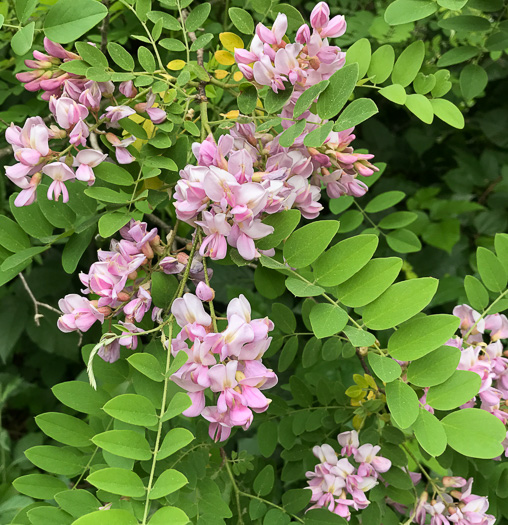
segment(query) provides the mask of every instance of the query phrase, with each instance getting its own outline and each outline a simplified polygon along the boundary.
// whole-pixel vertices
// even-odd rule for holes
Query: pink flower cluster
[[[331,133],[321,151],[303,145],[303,135],[289,148],[279,145],[278,136],[256,133],[254,124],[237,124],[228,135],[222,135],[217,142],[210,136],[202,143],[193,144],[193,152],[197,160],[197,166],[188,165],[181,172],[175,191],[175,207],[178,218],[192,225],[200,225],[206,234],[200,253],[214,259],[222,259],[226,256],[228,244],[236,249],[244,259],[249,260],[260,256],[254,241],[273,233],[273,228],[261,222],[265,215],[293,208],[299,209],[304,217],[310,219],[317,217],[323,208],[319,201],[321,194],[321,185],[325,186],[329,197],[336,198],[344,194],[362,196],[367,190],[367,186],[356,178],[357,174],[370,175],[378,169],[367,162],[371,155],[355,154],[349,145],[355,137],[350,130],[338,133]]]
[[[442,481],[443,489],[435,498],[429,501],[427,492],[423,492],[417,504],[414,514],[413,522],[419,525],[423,525],[427,523],[427,516],[430,516],[430,525],[494,525],[496,521],[495,517],[486,513],[489,507],[488,498],[472,494],[473,477],[468,480],[460,477],[444,477]],[[457,489],[458,487],[462,490],[451,490],[450,493],[445,492],[446,489]]]
[[[296,42],[288,44],[284,39],[288,24],[286,15],[279,13],[271,29],[259,23],[256,28],[256,33],[253,39],[249,50],[235,49],[235,58],[239,68],[247,80],[251,80],[261,86],[268,86],[275,92],[286,89],[287,82],[293,85],[300,94],[307,88],[321,81],[327,79],[345,64],[345,54],[338,47],[328,45],[328,37],[334,38],[343,35],[346,30],[346,23],[343,16],[337,16],[330,20],[330,10],[326,2],[321,2],[316,5],[311,14],[310,20],[313,31],[305,24],[301,26],[296,35]]]
[[[270,402],[261,391],[271,388],[277,383],[277,375],[262,364],[262,357],[272,341],[267,332],[273,330],[273,324],[268,318],[252,320],[250,303],[243,295],[231,301],[227,308],[227,328],[221,332],[214,334],[212,327],[212,318],[204,309],[202,300],[210,300],[214,294],[205,284],[197,288],[198,296],[188,293],[173,302],[172,311],[178,324],[183,329],[171,343],[171,351],[175,356],[182,351],[187,354],[187,361],[171,378],[177,385],[186,390],[193,403],[183,414],[190,417],[201,415],[210,422],[209,431],[210,437],[216,441],[224,441],[229,437],[232,427],[237,426],[248,429],[253,419],[253,412],[260,413],[266,411]],[[205,392],[209,389],[213,396],[215,405],[205,406]]]
[[[370,503],[365,493],[378,484],[379,475],[391,469],[391,461],[378,455],[381,447],[370,444],[364,444],[360,446],[357,432],[355,430],[338,434],[337,439],[342,448],[339,456],[331,445],[324,444],[313,448],[313,453],[320,461],[314,470],[306,473],[309,488],[312,492],[311,501],[315,504],[309,509],[324,508],[350,521],[351,509],[358,510],[364,510]]]
[[[59,65],[69,60],[81,60],[80,56],[69,51],[45,38],[44,43],[47,55],[34,50],[34,60],[27,60],[26,65],[33,71],[16,74],[19,81],[26,83],[24,87],[30,91],[44,90],[43,98],[49,101],[49,108],[56,123],[48,127],[41,117],[29,117],[22,128],[13,124],[6,130],[6,140],[13,147],[16,164],[5,167],[6,176],[22,190],[15,200],[16,207],[32,204],[36,199],[36,190],[42,179],[42,174],[48,175],[53,180],[47,193],[47,199],[58,200],[61,194],[63,202],[68,202],[69,196],[65,182],[77,180],[92,185],[95,181],[93,169],[107,159],[108,155],[99,150],[88,147],[88,140],[91,132],[103,133],[114,150],[117,162],[121,164],[131,163],[135,159],[126,148],[136,140],[134,136],[119,137],[113,133],[98,129],[101,124],[108,128],[119,128],[118,121],[137,112],[144,113],[155,123],[161,123],[166,117],[165,111],[155,106],[155,95],[151,92],[147,94],[146,102],[136,104],[134,108],[127,105],[119,105],[114,97],[115,85],[111,82],[97,82],[60,70]],[[126,98],[123,103],[129,103],[138,93],[131,80],[119,84],[119,90]],[[67,141],[57,150],[51,150],[49,140]]]
[[[488,315],[482,318],[480,314],[467,305],[461,305],[454,308],[453,314],[461,319],[460,329],[462,337],[457,337],[447,342],[448,346],[455,346],[461,350],[461,357],[457,369],[472,371],[478,374],[481,379],[481,386],[478,396],[481,404],[480,408],[490,412],[506,424],[508,420],[507,402],[508,398],[508,359],[500,340],[508,337],[508,320],[505,315],[499,314]],[[477,401],[476,396],[461,408],[474,407]]]

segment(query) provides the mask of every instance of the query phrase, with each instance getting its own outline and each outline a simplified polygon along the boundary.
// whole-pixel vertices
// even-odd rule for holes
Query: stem
[[[229,465],[227,457],[225,451],[221,447],[221,455],[222,455],[225,467],[232,484],[235,496],[236,503],[238,511],[238,524],[244,524],[243,520],[241,507],[240,502],[240,494],[242,494],[239,489],[233,474]]]
[[[264,503],[280,510],[285,513],[293,519],[299,522],[300,523],[304,523],[304,521],[300,518],[299,517],[288,512],[282,507],[270,501],[260,497],[245,492],[239,491],[239,495],[260,501]]]
[[[180,23],[181,23],[184,40],[184,42],[186,50],[187,63],[189,63],[190,59],[190,49],[189,49],[187,33],[185,25],[185,18],[182,11],[181,4],[179,0],[177,0],[177,4],[180,17]]]

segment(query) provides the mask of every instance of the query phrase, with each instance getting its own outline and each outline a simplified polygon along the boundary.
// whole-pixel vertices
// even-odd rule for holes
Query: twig
[[[40,326],[40,318],[44,318],[43,314],[39,314],[39,307],[43,307],[58,314],[62,314],[59,310],[45,303],[38,301],[35,297],[22,273],[20,273],[19,277],[24,287],[32,301],[34,305],[35,314],[34,315],[34,321],[36,326]]]
[[[103,4],[108,10],[106,17],[103,20],[100,28],[101,40],[101,51],[106,54],[107,48],[108,38],[109,20],[110,22],[109,4],[110,4],[109,0],[103,0]]]

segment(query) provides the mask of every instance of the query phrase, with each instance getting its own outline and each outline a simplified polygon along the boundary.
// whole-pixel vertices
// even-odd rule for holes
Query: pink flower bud
[[[202,301],[204,301],[208,302],[213,300],[215,296],[215,291],[204,282],[202,281],[200,282],[199,282],[196,288],[196,294],[198,298]]]
[[[311,13],[310,19],[311,25],[314,29],[319,29],[323,27],[329,20],[330,10],[328,5],[324,2],[319,2],[314,8]]]
[[[134,87],[132,80],[122,82],[119,87],[119,91],[125,96],[129,98],[133,98],[138,94],[138,90]]]
[[[300,43],[301,44],[305,44],[309,43],[311,35],[310,30],[310,29],[307,24],[303,24],[298,30],[296,36],[296,42]]]
[[[340,15],[337,15],[328,22],[321,30],[320,35],[323,38],[336,38],[341,36],[346,32],[347,26],[344,16]]]

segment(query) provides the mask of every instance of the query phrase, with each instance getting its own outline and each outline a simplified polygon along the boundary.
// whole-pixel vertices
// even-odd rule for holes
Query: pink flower
[[[329,19],[330,11],[329,7],[326,2],[319,2],[313,9],[311,13],[310,18],[311,26],[315,29],[320,29],[328,23]]]
[[[197,296],[201,301],[208,302],[213,300],[215,296],[215,293],[213,289],[208,286],[205,282],[199,282],[196,288],[196,294]]]
[[[130,81],[125,81],[120,84],[119,87],[119,91],[125,96],[129,98],[133,98],[137,95],[138,91],[134,86],[132,80],[128,80]]]
[[[102,345],[98,351],[97,355],[107,362],[110,363],[116,362],[120,357],[120,353],[121,347],[117,338],[113,342],[108,345]]]
[[[67,130],[74,127],[79,122],[87,117],[89,113],[88,109],[84,105],[76,103],[73,99],[66,97],[62,97],[58,99],[52,97],[50,104],[50,109],[54,115],[58,125]]]
[[[205,312],[202,302],[194,295],[186,292],[181,298],[176,299],[173,303],[171,310],[177,322],[182,328],[186,325],[196,323],[206,327],[211,325],[212,321],[210,315]]]
[[[136,141],[136,137],[132,136],[125,138],[121,140],[115,135],[111,133],[107,133],[106,136],[107,140],[115,147],[115,152],[117,160],[119,164],[127,164],[132,163],[135,159],[130,153],[127,149],[127,147]]]
[[[96,307],[93,306],[89,300],[76,294],[70,294],[59,300],[59,307],[63,314],[58,320],[58,328],[63,332],[70,332],[78,330],[85,332],[89,330],[94,323],[98,320],[102,323],[104,322],[104,315],[98,311]]]
[[[77,145],[86,146],[86,140],[89,135],[89,129],[87,125],[84,121],[80,120],[73,128],[69,135],[69,142],[74,145],[79,144]]]
[[[360,446],[354,455],[354,459],[361,464],[358,471],[360,476],[367,476],[372,475],[372,469],[379,473],[387,472],[391,466],[391,461],[383,457],[377,455],[381,448],[380,446],[374,446],[370,444],[365,444]]]
[[[344,432],[337,436],[338,443],[342,446],[341,454],[344,455],[349,456],[358,452],[359,442],[358,436],[358,432],[353,430],[354,431]]]
[[[320,33],[321,38],[336,38],[342,36],[346,32],[347,26],[344,16],[340,15],[337,15],[327,22],[321,30]]]
[[[124,105],[117,106],[108,106],[106,109],[106,114],[102,115],[101,118],[107,118],[114,127],[118,127],[117,126],[118,121],[136,113],[134,109]]]
[[[222,413],[215,407],[206,407],[202,412],[203,417],[210,422],[209,431],[210,438],[217,442],[227,440],[230,435],[233,424],[231,422],[228,413]]]
[[[88,108],[89,108],[96,113],[99,109],[102,97],[102,93],[100,87],[98,83],[94,81],[90,81],[85,84],[85,89],[79,96],[79,102]]]
[[[256,34],[262,42],[271,45],[280,44],[286,32],[288,25],[287,18],[285,14],[279,13],[276,18],[273,25],[271,30],[267,28],[267,27],[260,23],[256,27]]]
[[[54,180],[48,188],[47,197],[50,200],[55,200],[57,201],[62,193],[64,203],[68,202],[69,196],[67,189],[64,182],[75,178],[74,172],[65,163],[59,162],[54,162],[43,167],[42,171]]]
[[[196,221],[196,223],[202,227],[206,235],[200,248],[200,254],[203,256],[207,256],[214,260],[224,259],[227,252],[227,244],[225,236],[229,235],[231,229],[231,225],[227,221],[225,214],[221,213],[215,214],[205,211],[202,214],[202,221]]]
[[[123,307],[123,311],[127,317],[133,317],[137,322],[141,322],[145,314],[150,308],[152,302],[152,298],[149,292],[141,286],[138,288],[138,292],[136,298],[132,300]]]
[[[91,149],[86,149],[78,152],[75,158],[74,164],[78,166],[75,175],[77,180],[88,182],[89,185],[93,185],[95,181],[95,176],[92,168],[97,166],[103,162],[108,156],[99,151]]]

